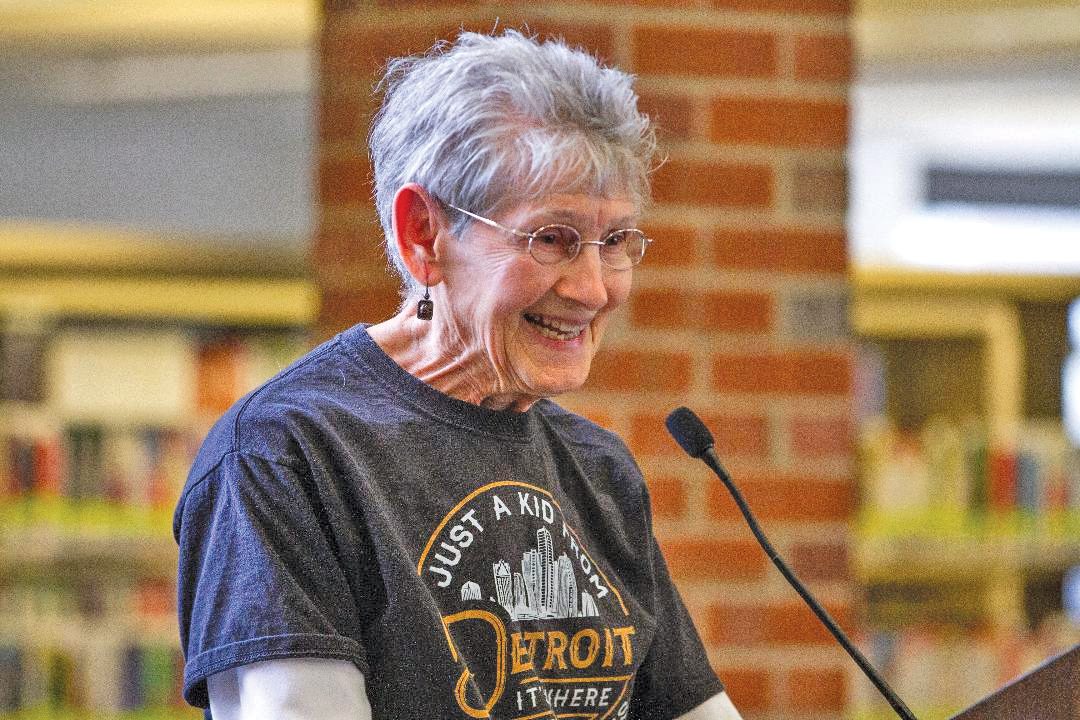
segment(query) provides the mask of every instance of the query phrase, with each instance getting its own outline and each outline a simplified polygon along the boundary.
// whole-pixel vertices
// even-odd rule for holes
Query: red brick
[[[792,710],[815,712],[839,712],[846,709],[848,696],[848,674],[841,669],[823,670],[796,669],[791,671],[788,680],[788,696]]]
[[[663,25],[635,27],[632,34],[633,49],[632,67],[636,73],[645,74],[721,77],[742,77],[763,78],[774,77],[777,72],[777,38],[773,33],[716,29],[679,28]]]
[[[757,605],[745,604],[732,605],[726,604],[718,604],[709,608],[704,624],[705,641],[709,644],[723,647],[736,646],[751,646],[761,644],[764,637],[763,631],[764,613],[763,608]]]
[[[723,682],[730,698],[741,713],[768,710],[774,706],[774,694],[768,672],[762,669],[721,667],[717,669],[717,674]]]
[[[764,608],[763,613],[763,630],[764,640],[769,643],[783,645],[835,645],[835,640],[824,626],[806,605],[800,603]],[[852,629],[852,615],[850,607],[846,606],[825,604],[826,610],[837,624],[847,633]]]
[[[670,392],[685,390],[689,386],[692,369],[691,357],[684,353],[645,352],[617,350],[599,352],[593,361],[588,385],[589,389],[632,391],[660,390]]]
[[[631,417],[628,443],[635,456],[664,455],[680,455],[682,451],[667,432],[664,423],[665,416],[661,414],[645,413],[647,414],[636,414]]]
[[[845,35],[822,36],[818,35],[804,35],[795,38],[795,61],[794,74],[796,79],[814,81],[842,82],[851,79],[852,49],[849,36]]]
[[[769,330],[773,325],[775,313],[775,301],[771,295],[758,292],[747,291],[743,292],[723,292],[711,293],[701,300],[700,311],[692,299],[688,311],[695,322],[691,323],[709,329],[730,332],[761,332]]]
[[[336,78],[367,78],[381,71],[388,59],[426,52],[440,40],[453,41],[462,30],[489,33],[493,30],[489,20],[462,21],[458,16],[424,23],[383,24],[375,26],[361,25],[353,21],[340,22],[335,14],[324,26],[320,41],[321,72],[324,76]],[[545,38],[562,37],[570,46],[583,48],[608,61],[614,56],[614,37],[610,27],[589,23],[543,21],[511,14],[503,15],[499,28],[514,28]]]
[[[323,227],[315,234],[311,251],[315,267],[351,262],[383,273],[387,273],[386,266],[387,262],[380,228],[372,219],[372,224],[345,229],[330,229]]]
[[[311,270],[311,276],[318,287],[346,287],[357,282],[364,282],[378,274],[388,275],[384,260],[378,268],[373,267],[365,258],[355,257],[344,257],[332,262],[315,262]]]
[[[318,322],[318,334],[325,338],[358,322],[378,322],[391,316],[398,310],[399,298],[397,285],[388,279],[386,283],[369,287],[362,287],[346,289],[321,288],[322,299]]]
[[[507,16],[508,25],[539,35],[542,39],[561,38],[572,47],[582,48],[606,62],[611,62],[615,55],[615,43],[613,29],[608,25],[593,23],[560,22],[523,17],[514,22],[513,16]]]
[[[672,160],[662,165],[653,175],[653,196],[659,202],[726,207],[762,208],[770,206],[773,201],[773,169],[767,165],[733,164]]]
[[[742,456],[763,457],[768,454],[769,442],[769,428],[767,418],[762,414],[724,415],[702,413],[702,419],[714,434],[716,451],[723,456]],[[684,454],[665,429],[665,414],[640,413],[632,416],[629,443],[636,455],[680,455]]]
[[[715,389],[726,392],[742,392],[762,394],[794,394],[803,393],[826,394],[850,394],[852,387],[852,374],[849,357],[844,353],[804,351],[772,354],[718,355],[713,360],[713,384]]]
[[[690,98],[672,93],[641,92],[639,96],[638,108],[643,113],[649,116],[656,129],[658,137],[661,141],[672,139],[687,139],[695,136],[693,119],[694,111],[694,103]]]
[[[532,13],[524,12],[508,7],[499,15],[498,27],[493,30],[498,35],[506,29],[516,29],[528,36],[537,36],[540,40],[561,39],[571,47],[584,50],[609,63],[614,56],[614,33],[610,25],[604,23],[563,21],[535,18]],[[493,32],[492,20],[476,20],[461,22],[456,18],[451,22],[444,22],[437,28],[440,38],[453,42],[462,30],[488,34]]]
[[[696,265],[698,261],[695,245],[695,231],[693,227],[651,222],[645,222],[638,225],[653,242],[649,246],[643,262],[651,266],[675,267]]]
[[[425,52],[447,34],[456,35],[454,25],[412,24],[361,26],[352,22],[336,22],[336,15],[324,24],[320,40],[319,54],[321,62],[320,72],[324,77],[342,79],[351,77],[367,79],[379,72],[389,58]]]
[[[321,142],[361,141],[369,121],[371,111],[367,103],[355,97],[343,96],[328,97],[324,95],[319,98],[318,114],[319,126],[319,138]]]
[[[656,290],[637,290],[631,297],[631,317],[634,324],[640,327],[663,328],[678,328],[687,325],[686,307],[690,297],[687,293],[675,290],[658,289]]]
[[[762,520],[807,522],[820,521],[847,521],[853,515],[857,502],[856,490],[853,482],[841,479],[831,480],[782,476],[776,477],[757,477],[733,478],[754,514]],[[710,515],[716,519],[727,520],[743,517],[724,485],[714,482],[708,487],[707,506]]]
[[[455,0],[451,3],[447,3],[446,0],[376,0],[376,4],[385,7],[393,9],[400,9],[410,7],[429,7],[431,8],[444,7],[449,4],[459,8],[464,8],[481,4],[481,0]]]
[[[847,271],[848,254],[846,237],[842,231],[816,231],[787,228],[768,228],[755,230],[733,229],[720,229],[715,234],[713,240],[715,262],[721,267],[738,269],[763,270],[798,273],[843,273]]]
[[[669,328],[687,327],[732,332],[758,332],[768,330],[773,322],[775,304],[772,296],[764,293],[750,292],[719,292],[702,294],[662,289],[637,291],[631,298],[631,315],[634,323],[640,327]]]
[[[851,5],[850,0],[712,0],[712,6],[716,8],[738,10],[794,13],[803,14],[823,14],[846,15],[851,14]]]
[[[765,458],[769,453],[770,440],[769,421],[765,415],[760,413],[735,415],[729,414],[701,413],[702,420],[713,433],[716,451],[726,457],[735,455]]]
[[[325,158],[320,162],[318,179],[319,197],[323,205],[351,205],[360,204],[367,205],[372,202],[372,190],[370,165],[365,156],[356,155],[345,158]]]
[[[582,409],[578,409],[577,412],[587,419],[600,426],[605,428],[610,429],[614,426],[614,418],[610,411],[592,407]]]
[[[648,487],[654,516],[662,518],[670,518],[680,516],[687,510],[687,493],[685,480],[678,477],[662,477],[648,479]]]
[[[788,430],[791,450],[797,458],[815,459],[831,456],[850,456],[854,450],[854,427],[849,418],[830,418],[796,417],[790,421]]]
[[[797,575],[804,581],[841,581],[850,579],[851,575],[849,550],[847,543],[840,541],[830,542],[805,542],[794,545],[790,552],[791,565]]]
[[[696,579],[737,580],[758,578],[765,572],[766,559],[760,548],[753,541],[723,541],[704,538],[691,538],[681,537],[676,539],[661,539],[661,548],[673,577],[677,579]]]
[[[712,102],[710,138],[716,142],[800,148],[844,148],[847,143],[848,110],[846,102],[781,99],[763,99],[743,97],[717,99]]]
[[[683,7],[690,7],[697,4],[696,0],[591,0],[591,4],[598,5],[625,5],[637,8],[647,7],[660,8]]]

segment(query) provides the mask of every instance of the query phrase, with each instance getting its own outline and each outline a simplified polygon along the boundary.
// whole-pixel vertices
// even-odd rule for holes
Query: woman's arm
[[[269,717],[278,720],[372,720],[372,714],[366,694],[364,678],[355,665],[349,661],[312,658],[290,658],[258,662],[233,668],[212,675],[207,679],[211,712],[213,720],[264,720]]]
[[[320,659],[279,659],[244,665],[214,674],[208,680],[211,711],[214,720],[263,720],[268,717],[283,720],[373,720],[366,692],[364,677],[354,665],[347,661]],[[743,720],[725,691],[682,716],[677,720]]]
[[[726,692],[721,692],[711,698],[701,705],[680,717],[676,720],[742,720],[741,716],[731,701]]]

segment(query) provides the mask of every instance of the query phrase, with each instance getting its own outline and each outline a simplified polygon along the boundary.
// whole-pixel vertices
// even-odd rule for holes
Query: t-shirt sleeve
[[[319,507],[318,493],[304,470],[242,452],[231,452],[184,495],[178,513],[177,539],[179,546],[178,595],[181,640],[185,654],[184,697],[192,705],[208,707],[206,677],[228,668],[277,658],[314,657],[352,661],[363,674],[368,671],[359,625],[361,617],[346,577],[335,557],[335,546]]]
[[[669,720],[683,715],[725,689],[711,667],[701,640],[690,616],[671,578],[664,558],[654,537],[650,537],[649,553],[654,579],[654,613],[657,623],[655,638],[636,677],[630,715],[633,720]]]

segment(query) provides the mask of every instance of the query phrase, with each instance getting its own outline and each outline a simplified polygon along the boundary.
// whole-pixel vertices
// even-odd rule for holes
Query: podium
[[[1077,645],[1010,683],[956,716],[951,720],[1080,720],[1080,645]]]

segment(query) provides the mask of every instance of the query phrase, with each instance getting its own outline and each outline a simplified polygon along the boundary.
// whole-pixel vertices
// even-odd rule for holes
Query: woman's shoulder
[[[577,444],[608,447],[615,451],[629,453],[625,443],[617,434],[585,416],[573,412],[550,400],[542,400],[537,403],[537,411],[547,425],[562,436],[569,442]]]
[[[624,440],[618,434],[590,419],[566,409],[551,401],[546,400],[538,403],[541,416],[549,431],[557,436],[560,443],[578,449],[577,455],[591,465],[596,464],[604,466],[604,474],[621,478],[622,482],[643,483],[641,472]]]
[[[348,359],[343,357],[336,338],[332,338],[304,354],[237,400],[209,429],[193,464],[192,476],[212,469],[226,455],[233,453],[246,453],[286,464],[296,452],[296,436],[299,431],[325,422],[328,405],[334,403],[334,385],[342,385]]]
[[[553,442],[568,450],[574,457],[574,465],[581,469],[585,484],[615,501],[623,517],[634,518],[640,514],[647,491],[643,474],[627,446],[620,436],[592,420],[570,411],[550,401],[542,401],[543,405],[539,409],[550,434],[555,435]]]

